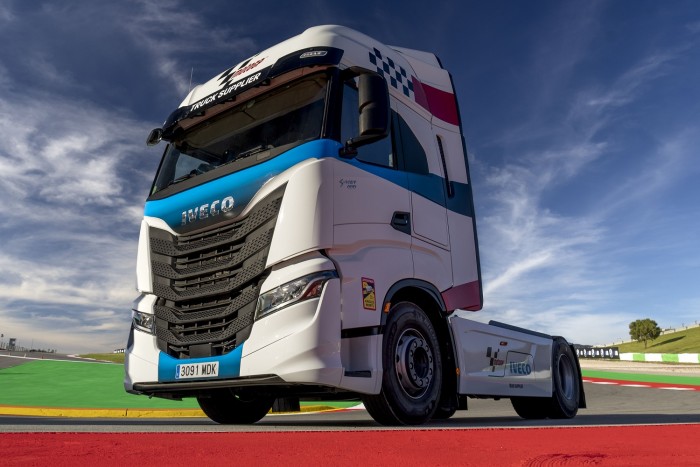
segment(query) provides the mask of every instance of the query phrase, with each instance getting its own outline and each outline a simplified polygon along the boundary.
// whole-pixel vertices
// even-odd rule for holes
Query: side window
[[[341,142],[343,143],[359,134],[359,112],[358,108],[359,104],[358,92],[354,84],[354,80],[349,80],[344,87],[341,120]],[[387,137],[375,142],[359,147],[356,159],[371,164],[392,168],[396,167],[396,163],[392,148],[392,137]]]
[[[429,174],[427,158],[425,151],[415,135],[403,118],[395,112],[392,112],[392,126],[394,129],[394,138],[396,142],[396,147],[397,153],[401,162],[401,168],[406,171],[419,174]]]

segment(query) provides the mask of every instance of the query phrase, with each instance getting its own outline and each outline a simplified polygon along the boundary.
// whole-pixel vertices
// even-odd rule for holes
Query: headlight
[[[135,328],[148,333],[154,334],[155,318],[153,314],[144,313],[136,310],[132,310],[132,321]]]
[[[322,271],[324,272],[310,274],[290,282],[284,284],[278,287],[260,295],[258,299],[255,318],[259,319],[294,303],[314,298],[320,297],[324,285],[328,280],[338,277],[336,271]]]

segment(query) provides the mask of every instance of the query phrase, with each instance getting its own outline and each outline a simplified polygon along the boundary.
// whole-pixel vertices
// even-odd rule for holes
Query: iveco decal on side
[[[564,339],[495,322],[483,324],[464,317],[482,308],[482,289],[472,191],[459,111],[451,77],[432,53],[388,46],[346,27],[320,25],[245,60],[193,90],[160,128],[151,131],[147,144],[167,143],[146,204],[140,232],[137,266],[137,289],[126,355],[125,389],[130,393],[174,399],[195,397],[206,414],[218,423],[254,423],[266,415],[276,399],[359,399],[379,424],[416,424],[451,416],[472,397],[509,398],[518,414],[526,418],[572,418],[585,401],[577,357]]]

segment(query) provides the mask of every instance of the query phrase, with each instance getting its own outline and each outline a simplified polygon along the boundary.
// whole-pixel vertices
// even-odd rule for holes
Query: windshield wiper
[[[237,161],[260,153],[268,150],[273,148],[275,146],[269,145],[260,145],[237,154],[235,158],[231,162]]]
[[[188,173],[169,182],[167,186],[170,186],[174,184],[178,183],[191,178],[201,173],[195,170],[192,170],[192,171]]]
[[[205,173],[214,168],[208,164],[202,163],[198,167],[187,173],[169,182],[167,186],[169,186],[183,181],[204,173]]]

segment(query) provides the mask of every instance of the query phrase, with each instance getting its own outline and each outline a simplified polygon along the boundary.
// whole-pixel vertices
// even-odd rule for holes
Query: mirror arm
[[[358,153],[355,143],[354,139],[349,139],[339,150],[339,157],[350,159],[355,157]]]

